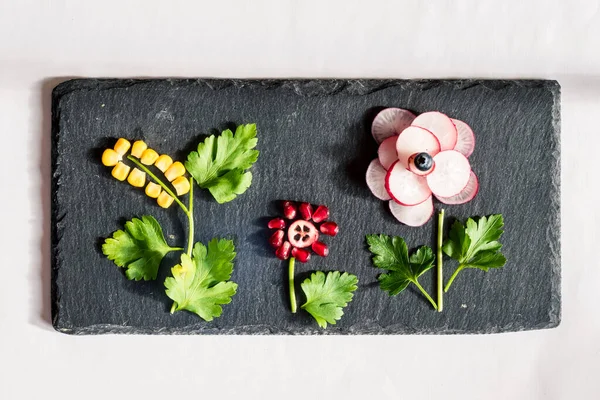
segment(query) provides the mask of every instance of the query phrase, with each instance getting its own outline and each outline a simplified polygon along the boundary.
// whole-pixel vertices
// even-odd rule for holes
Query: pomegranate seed
[[[292,256],[296,258],[299,262],[306,263],[310,258],[310,254],[307,250],[303,249],[296,248],[294,247],[291,252]]]
[[[283,210],[285,218],[290,219],[294,219],[296,216],[296,212],[297,214],[296,208],[291,202],[287,201],[286,200],[283,204]]]
[[[321,234],[322,233],[331,236],[335,236],[337,235],[339,230],[338,225],[334,222],[324,222],[320,227]]]
[[[299,211],[301,215],[304,220],[308,221],[312,218],[313,210],[311,204],[307,203],[301,203],[299,207]]]
[[[327,207],[325,206],[320,205],[316,210],[313,215],[313,221],[317,223],[321,222],[329,218],[329,211]]]
[[[312,250],[317,254],[320,256],[325,257],[327,256],[329,252],[328,248],[326,244],[322,242],[317,241],[312,244]]]
[[[276,218],[274,219],[273,219],[268,222],[268,228],[271,229],[281,229],[285,228],[285,221],[281,218]]]
[[[275,253],[277,257],[278,258],[282,260],[286,260],[288,259],[290,255],[291,245],[289,242],[285,241],[281,246],[277,248],[276,253]]]
[[[280,247],[283,244],[284,232],[283,230],[278,230],[270,237],[269,241],[271,245],[272,246],[276,248]]]

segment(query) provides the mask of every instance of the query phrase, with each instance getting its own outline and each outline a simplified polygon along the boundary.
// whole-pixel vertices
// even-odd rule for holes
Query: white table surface
[[[0,289],[0,399],[99,399],[112,398],[177,399],[227,398],[286,399],[362,398],[377,399],[600,399],[600,275],[599,256],[600,195],[597,171],[600,123],[600,2],[591,0],[487,1],[432,0],[394,1],[211,1],[54,1],[0,0],[0,224],[0,265],[3,274]],[[49,180],[50,90],[56,83],[73,76],[128,77],[190,76],[195,77],[516,77],[557,78],[562,84],[562,131],[563,321],[559,329],[485,336],[288,337],[198,337],[106,336],[74,337],[54,332],[49,324]]]

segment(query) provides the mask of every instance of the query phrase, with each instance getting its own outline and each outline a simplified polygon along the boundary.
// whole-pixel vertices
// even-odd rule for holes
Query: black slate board
[[[555,81],[259,80],[109,80],[83,79],[64,82],[53,91],[53,213],[52,310],[54,327],[61,332],[78,334],[125,333],[299,334],[491,333],[556,327],[560,319],[560,131],[560,87]],[[469,216],[503,213],[506,225],[503,251],[509,261],[503,270],[462,272],[445,298],[445,311],[439,314],[413,289],[391,298],[376,286],[377,273],[363,242],[365,233],[384,233],[404,236],[410,246],[434,245],[434,219],[421,228],[409,228],[396,222],[384,203],[372,197],[363,179],[369,161],[376,156],[376,146],[370,135],[370,124],[377,110],[390,106],[403,107],[418,113],[436,109],[473,126],[478,144],[470,160],[481,184],[479,196],[466,205],[445,207],[448,216],[464,219]],[[101,241],[133,217],[151,213],[160,221],[170,243],[184,245],[184,217],[176,206],[164,211],[140,191],[110,178],[110,169],[100,165],[101,151],[121,136],[133,139],[142,138],[159,151],[182,158],[207,134],[246,122],[258,123],[260,158],[253,170],[254,180],[250,189],[235,201],[220,206],[201,190],[196,201],[196,239],[205,242],[213,237],[234,238],[239,256],[232,279],[239,284],[238,292],[221,317],[208,324],[186,311],[169,315],[170,301],[164,293],[163,282],[178,255],[167,256],[156,282],[133,282],[126,280],[121,270],[100,253]],[[340,269],[359,275],[359,288],[339,324],[322,331],[304,311],[293,316],[288,310],[285,264],[275,259],[267,243],[266,221],[277,212],[277,199],[301,200],[327,204],[342,230],[338,237],[328,240],[332,252],[326,260],[315,256],[308,264],[297,266],[297,285],[312,271]],[[434,272],[422,276],[422,285],[434,293]],[[455,265],[450,260],[446,264],[446,280]]]

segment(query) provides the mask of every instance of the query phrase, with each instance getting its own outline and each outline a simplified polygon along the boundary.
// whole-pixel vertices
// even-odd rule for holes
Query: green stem
[[[294,276],[295,262],[295,258],[291,257],[289,261],[288,276],[289,290],[290,298],[290,302],[291,312],[296,314],[297,308],[295,291]]]
[[[192,253],[194,233],[194,224],[193,201],[193,194],[194,182],[192,177],[190,177],[189,182],[190,182],[189,203],[188,207],[189,211],[187,214],[189,226],[188,239],[187,255],[191,258]]]
[[[170,310],[170,313],[173,314],[176,310],[176,304],[174,301]]]
[[[456,269],[447,283],[444,289],[444,290],[446,293],[449,289],[454,280],[458,274],[464,267],[463,265],[458,265],[460,266]]]
[[[137,159],[130,155],[127,158],[135,164],[146,173],[158,184],[169,194],[182,209],[189,219],[190,212],[187,207],[183,204],[170,188],[159,178]]]
[[[416,279],[413,281],[412,281],[419,289],[422,293],[437,311],[438,307],[434,300],[431,297],[426,291],[418,282]]]
[[[443,310],[443,255],[442,251],[443,237],[444,211],[442,208],[438,216],[438,224],[437,247],[437,296],[438,312],[442,312]]]

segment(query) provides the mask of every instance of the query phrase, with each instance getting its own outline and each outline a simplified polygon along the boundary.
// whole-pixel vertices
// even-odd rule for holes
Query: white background
[[[115,398],[178,399],[228,398],[285,399],[361,398],[380,399],[600,399],[600,267],[598,259],[600,181],[596,175],[600,137],[600,2],[591,0],[353,1],[168,1],[148,0],[56,1],[0,0],[0,267],[0,399],[94,399]],[[555,330],[484,336],[292,337],[185,337],[116,336],[74,337],[54,332],[49,325],[49,94],[53,85],[72,76],[311,77],[533,77],[558,79],[562,85],[563,323]]]

